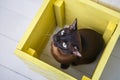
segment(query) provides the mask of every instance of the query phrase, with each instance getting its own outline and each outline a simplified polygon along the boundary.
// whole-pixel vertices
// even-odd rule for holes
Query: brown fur
[[[81,45],[79,46],[82,46],[82,50],[81,52],[82,56],[83,57],[79,58],[77,56],[69,54],[70,55],[67,55],[60,50],[59,48],[54,45],[54,42],[51,43],[51,48],[52,54],[56,60],[62,64],[68,65],[67,68],[69,65],[70,64],[76,65],[83,64],[87,64],[93,62],[97,57],[102,49],[104,45],[104,41],[101,35],[95,31],[88,29],[80,29],[79,32],[81,40]]]

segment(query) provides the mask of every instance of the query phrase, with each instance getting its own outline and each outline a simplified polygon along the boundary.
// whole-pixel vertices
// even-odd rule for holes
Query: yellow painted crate
[[[77,79],[49,65],[39,59],[38,56],[42,51],[45,47],[49,39],[49,37],[44,35],[45,34],[50,34],[55,30],[56,26],[62,27],[67,24],[71,24],[74,19],[77,18],[78,20],[78,27],[80,28],[84,28],[84,27],[93,29],[102,34],[106,44],[106,46],[104,50],[97,66],[91,78],[84,76],[83,75],[82,80],[99,80],[100,77],[108,60],[111,53],[118,38],[120,34],[120,13],[117,12],[107,8],[94,2],[90,0],[44,0],[42,6],[35,17],[34,18],[28,28],[23,37],[19,43],[15,51],[16,55],[17,55],[25,61],[30,67],[38,72],[43,75],[50,80],[77,80]]]

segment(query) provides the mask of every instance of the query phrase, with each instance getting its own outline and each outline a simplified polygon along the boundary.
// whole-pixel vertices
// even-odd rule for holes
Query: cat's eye
[[[63,29],[61,32],[61,35],[64,35],[65,31]]]
[[[67,48],[67,44],[64,42],[63,41],[62,46],[65,48]]]

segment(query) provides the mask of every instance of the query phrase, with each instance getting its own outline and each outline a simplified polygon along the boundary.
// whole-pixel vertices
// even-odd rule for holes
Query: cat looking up
[[[57,61],[61,63],[61,68],[66,69],[71,65],[69,64],[75,65],[84,64],[88,64],[96,60],[97,57],[101,51],[104,45],[104,41],[101,34],[100,34],[93,30],[89,29],[79,29],[78,31],[77,26],[77,19],[75,19],[73,23],[71,25],[70,24],[68,28],[64,28],[56,33],[57,34],[54,34],[52,43],[51,44],[51,51],[53,56]]]

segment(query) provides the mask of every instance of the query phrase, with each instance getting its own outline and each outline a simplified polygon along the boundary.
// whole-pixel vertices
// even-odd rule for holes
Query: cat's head
[[[77,29],[77,19],[75,19],[73,23],[70,25],[68,26],[70,27],[64,28],[56,33],[53,37],[53,41],[55,46],[59,48],[63,53],[70,55],[74,55],[80,57],[82,57],[81,52],[80,54],[81,50],[81,40],[79,32]]]

